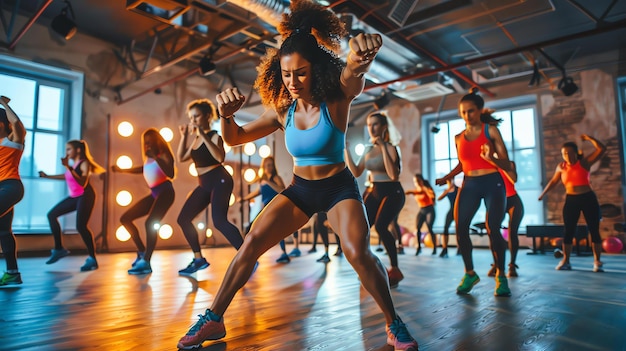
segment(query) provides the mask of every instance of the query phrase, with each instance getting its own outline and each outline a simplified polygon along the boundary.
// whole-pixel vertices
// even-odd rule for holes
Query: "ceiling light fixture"
[[[208,56],[204,56],[200,61],[199,63],[199,67],[200,73],[204,76],[208,76],[214,73],[215,73],[217,67],[216,66],[214,62]]]
[[[562,74],[562,78],[558,85],[558,89],[562,91],[565,96],[570,96],[578,91],[578,86],[574,82],[573,78],[567,76],[566,72],[564,67],[562,66],[541,49],[537,50],[556,67],[560,70]]]
[[[51,23],[51,28],[58,34],[65,38],[65,40],[69,40],[75,35],[77,31],[77,27],[74,21],[75,17],[71,4],[68,0],[64,0],[66,6],[62,9],[61,13],[54,18]],[[71,16],[71,20],[68,16],[68,10]]]

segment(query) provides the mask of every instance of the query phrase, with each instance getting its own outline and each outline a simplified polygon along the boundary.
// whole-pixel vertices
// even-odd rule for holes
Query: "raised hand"
[[[38,172],[39,176],[39,177],[44,178],[48,177],[47,176],[47,174],[45,172],[41,171]]]
[[[216,97],[218,114],[223,117],[228,117],[232,116],[241,108],[245,101],[245,97],[240,93],[236,87],[227,89],[219,93]]]
[[[180,133],[183,137],[187,135],[189,131],[189,125],[187,124],[182,124],[184,125],[179,125],[179,131]]]
[[[382,38],[379,34],[361,33],[356,36],[350,39],[349,44],[351,51],[351,60],[355,62],[363,65],[368,64],[373,60],[379,50],[382,46]]]
[[[69,165],[69,160],[67,154],[65,157],[61,158],[61,162],[64,167],[68,167]]]

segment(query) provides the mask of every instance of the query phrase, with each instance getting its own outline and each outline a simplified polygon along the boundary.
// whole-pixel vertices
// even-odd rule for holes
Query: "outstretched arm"
[[[0,103],[4,108],[6,112],[8,121],[10,122],[12,132],[8,136],[9,140],[22,145],[25,143],[26,130],[23,124],[17,115],[8,104],[10,99],[4,96],[0,96]]]
[[[546,186],[543,190],[538,199],[539,200],[541,201],[545,195],[546,194],[560,181],[561,175],[561,165],[557,166],[557,167],[553,176]]]
[[[588,141],[594,146],[595,150],[589,155],[585,157],[585,160],[589,169],[593,163],[597,162],[605,153],[607,148],[603,143],[592,137],[586,134],[582,134],[580,138],[584,141]]]

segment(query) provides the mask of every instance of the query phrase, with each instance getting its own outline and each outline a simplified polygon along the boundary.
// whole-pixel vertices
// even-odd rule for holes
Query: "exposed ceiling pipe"
[[[282,0],[226,0],[258,16],[262,20],[275,27],[277,27],[282,19],[282,13],[289,13],[289,6],[284,4]]]
[[[626,28],[626,18],[618,21],[604,24],[598,26],[594,29],[582,32],[572,34],[556,38],[533,44],[522,46],[499,52],[477,57],[453,64],[449,64],[445,66],[426,71],[421,72],[385,82],[367,86],[365,90],[384,87],[394,83],[412,79],[416,79],[432,75],[441,72],[449,71],[472,64],[487,61],[496,58],[520,53],[526,51],[533,50],[565,42],[572,40],[579,39],[612,31]]]
[[[445,61],[435,55],[408,38],[407,36],[401,33],[397,33],[401,38],[405,40],[406,43],[411,45],[437,63],[445,67],[448,65]],[[451,71],[458,77],[472,86],[477,87],[481,91],[487,95],[491,97],[496,96],[492,92],[485,88],[481,86],[470,78],[466,76],[462,73],[454,69],[448,69],[445,71]],[[385,25],[389,28],[393,28],[393,26],[390,22],[374,13],[372,16]],[[369,10],[364,5],[357,1],[351,1],[351,3],[362,8],[366,13]],[[380,86],[385,83],[378,83],[380,84],[375,84],[375,86]],[[399,78],[399,79],[395,81],[406,80],[406,79]]]
[[[32,26],[35,22],[43,13],[46,8],[51,4],[53,0],[46,0],[33,16],[29,20],[9,45],[7,46],[9,50],[13,50],[19,41],[23,36]]]

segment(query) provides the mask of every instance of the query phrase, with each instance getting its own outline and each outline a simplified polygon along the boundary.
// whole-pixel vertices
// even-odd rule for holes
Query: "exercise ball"
[[[509,236],[509,232],[508,228],[503,228],[502,230],[501,228],[501,233],[504,239],[508,241]]]
[[[407,228],[403,226],[399,226],[400,230],[400,232],[401,236],[402,236],[407,233],[411,233],[410,232]]]
[[[603,240],[602,245],[603,248],[605,252],[610,253],[619,253],[621,252],[623,248],[623,244],[621,240],[619,238],[615,237],[608,237]]]
[[[413,233],[407,232],[403,234],[402,237],[401,241],[403,246],[411,246],[410,241],[415,238],[415,235]]]
[[[427,233],[422,233],[422,241],[426,247],[433,248],[434,246],[431,237],[431,235]]]

